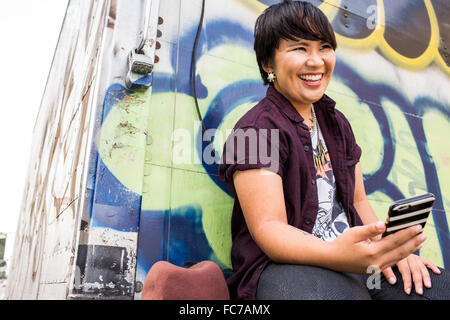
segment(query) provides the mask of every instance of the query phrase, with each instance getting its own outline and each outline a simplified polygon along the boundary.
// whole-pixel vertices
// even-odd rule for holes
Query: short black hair
[[[293,40],[300,38],[308,40],[324,41],[330,44],[334,51],[337,46],[334,31],[328,19],[322,11],[309,2],[284,0],[284,2],[273,5],[267,8],[256,20],[254,34],[254,48],[259,68],[264,84],[268,84],[267,75],[262,66],[272,64],[275,52],[279,45],[280,39]]]

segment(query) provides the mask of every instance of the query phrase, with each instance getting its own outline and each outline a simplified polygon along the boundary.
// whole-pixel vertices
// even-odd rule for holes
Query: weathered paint
[[[96,78],[96,67],[105,21],[105,13],[108,9],[106,1],[71,1],[67,9],[56,52],[35,126],[28,174],[16,236],[14,253],[11,264],[6,295],[7,299],[63,299],[67,297],[78,241],[77,236],[82,190],[86,184],[83,174],[87,158],[90,118],[93,107],[92,101],[92,85]]]
[[[143,93],[125,89],[124,78],[127,72],[127,55],[138,41],[144,1],[115,0],[91,3],[97,13],[93,23],[82,8],[85,2],[72,0],[69,6],[77,15],[66,19],[62,35],[78,38],[78,29],[67,30],[77,18],[85,30],[88,24],[92,30],[84,35],[90,40],[105,21],[104,30],[94,39],[101,59],[93,61],[89,69],[96,77],[75,63],[80,53],[67,50],[72,46],[60,41],[49,83],[57,85],[56,79],[79,95],[64,99],[64,90],[46,91],[36,127],[36,137],[30,175],[16,245],[15,266],[10,297],[62,297],[81,298],[140,298],[136,283],[143,282],[149,269],[155,261],[166,260],[180,266],[207,259],[217,262],[228,276],[231,266],[229,254],[231,246],[230,221],[233,202],[225,185],[217,176],[218,163],[206,163],[207,143],[203,139],[194,104],[191,73],[191,57],[201,9],[201,1],[163,0],[158,11],[163,23],[158,26],[160,47],[156,52],[159,60],[151,77],[151,88]],[[349,119],[363,152],[361,160],[368,197],[379,218],[384,221],[390,201],[428,191],[437,195],[435,207],[424,231],[428,238],[420,254],[441,266],[450,266],[448,215],[450,208],[450,192],[444,187],[450,183],[450,111],[448,41],[449,29],[445,19],[450,13],[449,3],[442,1],[386,1],[378,0],[344,1],[312,1],[330,17],[336,31],[338,44],[336,69],[327,93],[336,100],[337,106]],[[200,109],[206,128],[212,130],[214,147],[220,156],[228,132],[239,118],[265,95],[253,50],[253,28],[256,17],[266,6],[280,1],[234,0],[208,0],[197,52],[197,92]],[[52,142],[71,138],[74,131],[66,129],[53,130],[55,119],[71,119],[75,110],[67,111],[67,105],[75,109],[82,93],[93,91],[85,118],[76,118],[86,128],[83,147],[64,157]],[[65,162],[77,158],[83,176],[71,184],[65,183]],[[175,134],[189,132],[191,139],[184,140]],[[80,71],[80,75],[67,76],[71,69]],[[70,61],[67,72],[58,65]],[[60,288],[60,294],[52,294],[51,286]],[[67,282],[68,274],[74,287],[69,290]],[[57,243],[70,238],[70,245]],[[59,219],[48,220],[50,212]],[[50,271],[61,275],[51,279]],[[80,79],[71,86],[69,79]],[[85,92],[77,87],[92,88]],[[57,201],[50,197],[58,193]],[[179,159],[191,160],[180,164]]]

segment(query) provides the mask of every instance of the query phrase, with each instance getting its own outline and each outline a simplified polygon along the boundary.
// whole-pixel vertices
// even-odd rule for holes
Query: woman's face
[[[279,47],[276,49],[272,65],[264,71],[274,71],[276,78],[274,85],[278,92],[282,93],[299,111],[309,106],[313,103],[319,100],[323,95],[330,81],[335,65],[335,52],[330,44],[320,41],[299,39],[295,41],[291,40],[280,39]]]

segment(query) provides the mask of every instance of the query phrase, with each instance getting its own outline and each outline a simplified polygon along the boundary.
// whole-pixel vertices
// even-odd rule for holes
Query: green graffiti
[[[148,102],[151,96],[151,89],[146,92],[128,95],[114,107],[111,110],[103,121],[98,143],[98,151],[103,161],[110,171],[130,190],[140,194],[142,193],[142,180],[138,178],[143,176],[143,165],[145,157],[145,152],[147,120]]]

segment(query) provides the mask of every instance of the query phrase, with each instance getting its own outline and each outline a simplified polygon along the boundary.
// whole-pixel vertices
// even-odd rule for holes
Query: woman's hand
[[[330,268],[338,271],[358,273],[362,274],[367,272],[367,267],[374,266],[383,270],[396,264],[407,257],[420,248],[426,237],[421,233],[422,229],[420,225],[411,227],[397,232],[387,237],[382,238],[376,241],[370,240],[376,237],[380,238],[385,229],[385,224],[381,222],[377,222],[362,226],[354,227],[349,229],[339,236],[333,241],[329,243]]]
[[[416,293],[420,295],[423,294],[423,283],[428,289],[432,286],[428,269],[429,268],[436,274],[441,274],[439,268],[429,261],[414,254],[412,254],[404,259],[400,260],[397,264],[400,273],[401,273],[404,285],[404,291],[409,295],[411,291],[413,281]],[[395,284],[397,280],[391,267],[389,267],[382,271],[384,275],[390,284]]]

